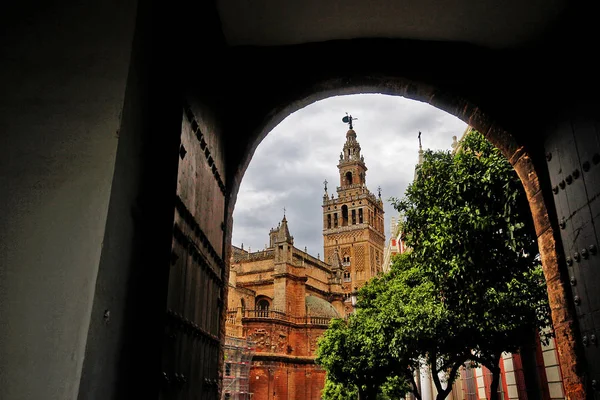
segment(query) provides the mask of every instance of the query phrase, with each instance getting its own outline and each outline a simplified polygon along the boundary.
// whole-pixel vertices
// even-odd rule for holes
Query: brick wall
[[[255,361],[250,373],[250,390],[253,394],[253,399],[268,400],[317,400],[321,399],[321,392],[324,386],[325,378],[325,371],[314,364],[309,364],[275,361]]]

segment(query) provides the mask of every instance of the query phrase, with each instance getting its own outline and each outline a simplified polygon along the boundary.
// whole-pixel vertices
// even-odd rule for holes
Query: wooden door
[[[546,157],[560,231],[566,264],[569,275],[580,335],[576,339],[585,356],[583,371],[589,398],[600,398],[600,351],[598,345],[598,336],[600,332],[600,257],[598,253],[598,242],[600,223],[600,149],[599,120],[594,116],[595,111],[578,110],[574,117],[563,118],[552,129],[545,141]]]
[[[223,309],[225,269],[224,250],[225,187],[221,177],[223,173],[222,151],[217,136],[210,133],[196,117],[190,106],[185,105],[182,127],[177,190],[173,229],[172,252],[168,286],[167,313],[163,347],[162,372],[163,386],[160,399],[187,399],[216,400],[218,396],[221,318]]]

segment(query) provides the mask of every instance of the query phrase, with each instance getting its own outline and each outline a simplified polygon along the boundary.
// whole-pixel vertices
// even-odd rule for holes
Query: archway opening
[[[552,237],[552,233],[545,208],[540,200],[542,198],[539,186],[533,188],[530,182],[537,180],[532,162],[524,148],[518,145],[512,136],[493,123],[490,117],[484,114],[478,109],[464,101],[464,108],[460,110],[455,104],[449,105],[451,99],[442,97],[441,101],[433,96],[429,99],[429,103],[443,109],[452,109],[456,115],[469,122],[474,127],[483,132],[487,138],[501,150],[515,168],[524,184],[526,193],[530,202],[535,202],[535,208],[531,206],[539,242],[545,240],[542,236]],[[558,264],[552,261],[555,250],[551,245],[540,249],[547,277],[550,270],[553,275],[558,269]],[[380,216],[377,210],[367,210],[367,220],[374,225],[383,225],[383,221],[379,221]],[[339,208],[341,220],[340,226],[344,227],[348,226],[349,215],[347,206]],[[338,211],[332,213],[334,220],[333,226],[337,227]],[[277,114],[270,120],[272,122],[288,112],[281,110],[281,115]],[[552,281],[553,288],[548,289],[553,290],[560,283]],[[350,177],[345,173],[343,181],[348,182]],[[564,324],[557,329],[572,329]],[[564,290],[559,289],[558,291],[564,296]],[[257,140],[256,145],[260,141],[262,133]],[[263,131],[266,136],[266,129],[267,123]],[[305,98],[302,102],[308,102]],[[322,96],[320,92],[317,96]]]

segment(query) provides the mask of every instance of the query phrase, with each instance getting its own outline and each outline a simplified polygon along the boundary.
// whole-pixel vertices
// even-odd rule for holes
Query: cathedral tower
[[[366,167],[351,119],[345,118],[344,121],[349,123],[350,127],[346,135],[346,140],[338,164],[340,184],[336,189],[337,197],[328,194],[326,180],[323,198],[323,223],[324,251],[325,261],[331,264],[337,252],[342,260],[343,270],[343,289],[346,298],[348,310],[353,310],[350,301],[352,292],[363,286],[366,281],[381,272],[385,239],[384,228],[384,212],[380,191],[378,197],[369,191],[366,185]]]

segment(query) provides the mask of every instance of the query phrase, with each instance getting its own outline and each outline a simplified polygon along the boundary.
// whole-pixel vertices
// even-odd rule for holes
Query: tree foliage
[[[417,179],[409,186],[403,199],[394,201],[395,208],[405,215],[406,244],[412,249],[410,256],[412,262],[419,267],[424,275],[439,290],[439,299],[452,318],[449,325],[453,338],[467,343],[473,352],[471,358],[485,365],[494,373],[497,385],[498,363],[502,351],[514,352],[537,330],[545,341],[546,332],[542,330],[551,324],[544,279],[537,257],[538,252],[535,232],[525,193],[513,168],[497,149],[478,132],[472,131],[462,141],[460,150],[456,153],[427,151],[417,173]]]
[[[334,322],[320,343],[318,360],[327,371],[329,380],[349,386],[364,387],[370,382],[380,388],[389,377],[400,378],[405,385],[412,380],[413,374],[424,362],[430,366],[440,400],[447,396],[458,369],[468,360],[485,365],[494,373],[493,387],[498,384],[498,363],[502,352],[515,352],[536,332],[546,341],[550,315],[544,279],[539,262],[535,232],[522,185],[508,161],[479,132],[471,132],[461,141],[461,149],[456,153],[427,151],[417,173],[417,178],[408,188],[403,199],[392,199],[394,206],[404,217],[402,222],[405,243],[412,251],[394,258],[390,272],[369,282],[359,293],[358,312],[347,322]],[[377,378],[369,381],[361,374]]]
[[[525,332],[541,330],[550,324],[546,290],[540,265],[536,257],[538,253],[536,237],[527,200],[521,184],[513,168],[497,149],[478,132],[474,131],[463,138],[461,150],[454,155],[448,152],[427,152],[418,171],[418,178],[409,186],[403,200],[394,200],[395,207],[405,215],[406,244],[413,249],[411,257],[442,293],[444,303],[451,312],[460,316],[467,335],[478,338],[476,349],[483,360],[500,351],[517,351]]]
[[[385,399],[388,394],[406,393],[408,388],[403,376],[397,377],[395,371],[404,368],[388,352],[390,347],[384,342],[386,338],[378,332],[378,325],[365,314],[360,312],[351,316],[348,320],[334,319],[325,333],[319,340],[316,362],[322,366],[327,372],[327,384],[322,398],[327,400],[344,399],[353,393],[358,395],[361,400]]]
[[[346,384],[346,385],[334,382],[330,379],[326,379],[325,385],[322,394],[321,398],[324,400],[357,400],[358,392],[356,386],[352,384]]]

